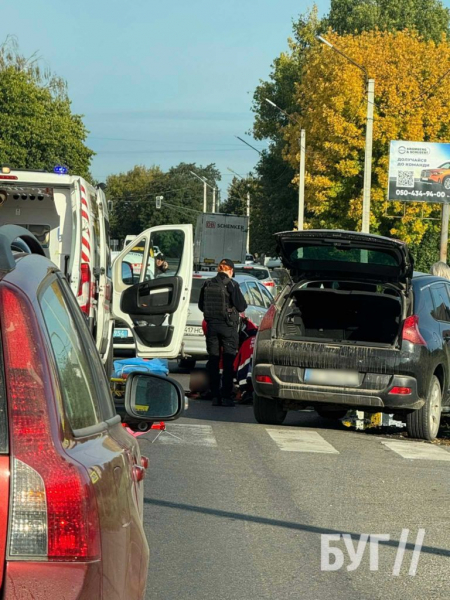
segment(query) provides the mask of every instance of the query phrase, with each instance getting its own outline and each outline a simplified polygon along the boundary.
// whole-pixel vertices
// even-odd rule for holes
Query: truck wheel
[[[324,407],[317,407],[315,410],[321,418],[328,419],[333,419],[338,420],[343,419],[346,415],[348,411],[346,409],[342,409],[334,410],[330,408]]]
[[[283,410],[280,400],[277,399],[261,397],[255,394],[253,395],[253,408],[256,421],[261,424],[270,425],[281,425],[284,421],[288,411]]]
[[[422,439],[431,441],[436,438],[439,430],[441,415],[441,407],[442,395],[440,383],[437,377],[433,375],[431,380],[428,394],[424,406],[420,409],[407,414],[406,421],[408,435],[413,438]]]

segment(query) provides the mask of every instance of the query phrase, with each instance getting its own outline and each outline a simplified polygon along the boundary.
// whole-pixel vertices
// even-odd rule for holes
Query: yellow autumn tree
[[[407,205],[404,216],[398,220],[385,217],[386,210],[404,215],[400,203],[387,203],[389,145],[391,140],[450,142],[450,72],[450,47],[445,37],[438,43],[423,40],[416,32],[406,30],[401,32],[387,32],[375,31],[354,35],[339,36],[330,31],[326,35],[327,39],[365,69],[375,81],[374,133],[372,173],[371,231],[396,235],[410,242],[419,243],[430,222],[424,219],[437,207],[416,203]],[[285,130],[287,145],[286,157],[293,166],[298,166],[299,130],[304,127],[307,137],[306,209],[310,216],[307,226],[359,229],[361,224],[366,114],[367,104],[365,79],[363,73],[332,49],[318,42],[312,45],[296,90],[298,124],[289,124]]]

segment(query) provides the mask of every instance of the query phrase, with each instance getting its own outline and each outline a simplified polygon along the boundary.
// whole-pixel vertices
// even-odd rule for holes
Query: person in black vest
[[[232,398],[233,386],[233,364],[238,348],[238,334],[239,314],[247,309],[247,304],[238,284],[232,279],[234,272],[234,263],[228,259],[223,259],[218,266],[218,274],[213,278],[207,280],[201,289],[198,306],[203,313],[207,326],[206,341],[209,358],[208,365],[211,391],[213,396],[213,406],[235,406]],[[220,390],[220,373],[219,366],[221,348],[223,352],[223,365],[222,388]]]

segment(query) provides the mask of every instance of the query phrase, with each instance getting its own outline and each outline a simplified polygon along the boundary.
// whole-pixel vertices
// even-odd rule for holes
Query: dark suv
[[[413,260],[406,245],[400,241],[373,235],[341,231],[312,230],[276,234],[285,267],[289,269],[292,278],[261,323],[255,349],[253,379],[255,392],[254,411],[257,422],[268,424],[282,424],[288,411],[313,406],[321,416],[342,418],[348,409],[395,414],[398,419],[406,421],[408,434],[412,437],[431,440],[437,436],[442,412],[450,411],[450,282],[441,278],[413,272]]]

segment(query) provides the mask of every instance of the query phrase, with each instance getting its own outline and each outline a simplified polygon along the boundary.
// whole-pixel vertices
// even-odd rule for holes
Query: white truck
[[[46,254],[66,276],[82,310],[85,315],[108,374],[112,371],[113,351],[113,323],[111,311],[112,297],[111,259],[110,252],[108,206],[103,190],[94,187],[81,177],[64,174],[27,170],[14,170],[3,166],[0,170],[0,225],[9,224],[21,225],[35,235],[40,242]]]
[[[246,254],[246,244],[248,225],[248,217],[216,213],[204,213],[198,217],[196,226],[194,248],[194,266],[195,270],[202,271],[214,270],[222,258],[229,258],[235,263],[240,264],[245,262]]]

